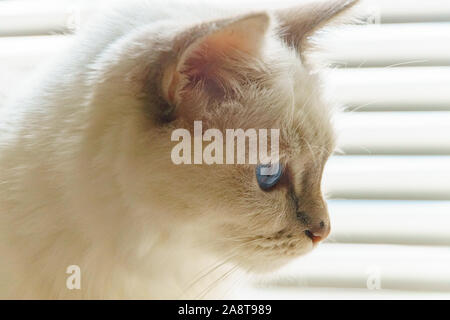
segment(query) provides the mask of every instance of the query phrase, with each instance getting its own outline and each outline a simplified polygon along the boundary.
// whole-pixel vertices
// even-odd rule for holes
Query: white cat
[[[334,148],[334,136],[330,121],[330,104],[323,98],[320,79],[308,59],[309,36],[353,7],[356,1],[332,0],[318,3],[307,3],[285,10],[247,12],[215,7],[210,4],[157,1],[126,2],[123,6],[97,18],[78,34],[72,46],[30,82],[29,87],[1,110],[0,127],[0,298],[187,298],[224,297],[217,289],[232,272],[260,272],[273,270],[310,250],[329,233],[330,225],[320,183],[324,164]],[[178,128],[193,129],[194,120],[202,120],[204,128],[280,128],[280,151],[283,173],[271,190],[262,190],[255,174],[255,165],[175,165],[171,160],[171,132]],[[82,288],[69,290],[66,285],[69,265],[80,266]]]

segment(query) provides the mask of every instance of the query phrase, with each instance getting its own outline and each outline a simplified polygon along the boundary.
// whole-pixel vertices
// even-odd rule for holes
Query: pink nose
[[[317,243],[323,240],[329,235],[330,231],[330,226],[326,225],[324,221],[319,221],[321,222],[316,225],[312,226],[307,230],[305,232],[306,235],[311,239],[313,243]]]

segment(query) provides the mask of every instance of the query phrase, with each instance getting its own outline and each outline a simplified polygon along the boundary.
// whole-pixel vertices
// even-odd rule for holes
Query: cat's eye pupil
[[[269,190],[277,184],[281,178],[283,171],[281,164],[274,165],[268,164],[259,164],[256,168],[256,176],[258,184],[261,189],[265,191]],[[266,175],[268,170],[272,174]]]

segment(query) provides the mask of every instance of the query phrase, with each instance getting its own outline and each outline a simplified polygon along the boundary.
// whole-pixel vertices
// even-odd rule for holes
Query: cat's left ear
[[[240,70],[233,70],[233,62],[244,57],[257,57],[260,53],[267,32],[270,24],[270,17],[266,12],[244,15],[238,18],[211,22],[200,26],[196,29],[181,35],[182,40],[189,43],[179,51],[177,60],[167,67],[163,74],[162,89],[164,97],[171,105],[175,105],[192,92],[202,89],[216,95],[228,84],[233,81],[233,76]]]
[[[349,12],[360,0],[318,0],[310,1],[292,8],[278,10],[275,14],[279,25],[278,32],[281,37],[289,46],[293,47],[300,53],[308,49],[310,44],[308,40],[310,36],[322,28],[329,25],[343,20],[347,20],[349,16],[353,16]]]

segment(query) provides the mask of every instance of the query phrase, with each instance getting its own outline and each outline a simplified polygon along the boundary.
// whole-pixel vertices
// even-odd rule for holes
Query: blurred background
[[[288,266],[277,274],[263,281],[254,281],[238,292],[240,298],[293,299],[336,298],[341,299],[450,298],[450,0],[375,0],[367,2],[375,17],[372,24],[342,28],[321,37],[320,41],[326,50],[325,55],[333,64],[327,75],[327,85],[346,109],[335,118],[339,134],[339,149],[327,165],[324,180],[324,188],[329,198],[332,232],[330,238],[312,253]],[[88,19],[90,14],[101,10],[108,2],[94,1],[0,0],[0,103],[31,74],[36,67],[48,61],[73,39],[71,34]],[[277,0],[275,6],[289,6],[302,0]],[[273,6],[275,1],[265,1],[268,6]],[[264,6],[259,0],[258,7]]]

